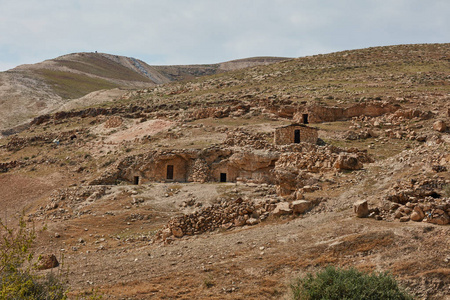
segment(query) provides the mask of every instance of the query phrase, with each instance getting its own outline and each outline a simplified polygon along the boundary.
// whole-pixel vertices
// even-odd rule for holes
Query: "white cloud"
[[[26,0],[20,1],[0,0],[3,15],[0,19],[0,67],[37,62],[63,54],[82,51],[98,51],[140,58],[151,64],[176,64],[211,63],[252,56],[266,55],[295,57],[312,54],[380,45],[409,43],[450,42],[450,22],[447,14],[450,10],[450,2],[446,0],[393,0],[389,1],[331,0],[239,0],[220,1],[200,0],[169,0],[165,1],[145,0],[120,1],[116,0]]]

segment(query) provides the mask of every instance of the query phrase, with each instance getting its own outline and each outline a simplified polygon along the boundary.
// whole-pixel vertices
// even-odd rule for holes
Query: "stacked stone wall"
[[[316,144],[318,139],[318,130],[314,128],[301,125],[291,125],[289,126],[281,127],[276,129],[274,137],[274,143],[277,145],[281,145],[295,143],[295,131],[298,130],[300,131],[300,142],[304,142],[314,144]]]

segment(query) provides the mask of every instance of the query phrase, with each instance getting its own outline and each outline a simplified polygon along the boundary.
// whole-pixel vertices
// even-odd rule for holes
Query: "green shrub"
[[[35,271],[32,264],[33,256],[32,246],[36,236],[35,230],[27,228],[25,221],[20,217],[18,227],[14,229],[10,228],[0,220],[0,299],[40,299],[53,300],[66,299],[66,288],[59,276],[51,273],[46,276],[38,276]]]
[[[325,269],[314,274],[309,273],[303,278],[299,278],[290,286],[294,300],[315,300],[324,299],[331,300],[356,299],[361,300],[370,299],[377,300],[382,299],[399,300],[414,299],[413,297],[400,288],[394,278],[388,273],[364,273],[352,268],[347,270],[336,268],[330,266]]]

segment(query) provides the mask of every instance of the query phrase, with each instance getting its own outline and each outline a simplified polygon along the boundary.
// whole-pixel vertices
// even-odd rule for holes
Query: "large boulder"
[[[38,261],[37,264],[37,268],[40,270],[44,270],[54,268],[59,266],[59,263],[55,255],[54,254],[50,254],[48,255],[44,255],[40,256]]]
[[[273,211],[272,210],[272,215],[277,216],[286,215],[291,214],[293,210],[290,208],[290,204],[287,202],[280,202],[280,204],[279,202]]]
[[[444,121],[440,120],[439,120],[433,123],[433,129],[439,132],[445,132],[447,128],[446,123]]]
[[[423,211],[419,206],[415,206],[411,215],[410,218],[412,221],[419,222],[423,220],[425,216],[424,212]]]
[[[450,223],[450,217],[445,212],[441,210],[435,209],[432,214],[431,218],[428,219],[428,222],[431,223],[439,225],[446,225]]]
[[[305,200],[298,200],[292,202],[291,206],[294,213],[302,214],[311,209],[312,205],[313,204],[309,201]]]
[[[353,210],[357,217],[362,218],[367,217],[369,214],[369,212],[367,200],[364,200],[356,202],[353,205]]]
[[[248,171],[254,171],[270,167],[274,161],[278,160],[279,154],[275,152],[264,150],[252,150],[254,151],[236,152],[230,156],[229,161],[229,165],[234,166],[234,167]]]
[[[357,170],[362,169],[363,165],[359,160],[357,156],[354,155],[342,154],[340,155],[339,155],[334,165],[335,168],[341,170]]]

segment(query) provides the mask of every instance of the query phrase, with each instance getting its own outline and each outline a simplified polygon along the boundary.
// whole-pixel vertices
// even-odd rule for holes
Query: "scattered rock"
[[[40,270],[44,270],[54,268],[59,266],[59,263],[55,255],[54,254],[51,254],[47,255],[43,255],[39,257],[37,264],[37,268]]]
[[[410,216],[404,216],[400,218],[400,222],[408,222],[410,220]]]
[[[429,219],[428,220],[429,223],[431,223],[439,225],[446,225],[450,223],[450,219],[449,215],[444,212],[440,213],[442,214],[433,214],[431,218]]]
[[[272,215],[276,216],[287,215],[292,213],[293,211],[290,207],[289,203],[287,202],[280,202],[280,204],[279,202],[274,210],[273,209]]]
[[[312,204],[310,201],[304,200],[297,200],[293,202],[292,202],[291,206],[294,214],[295,213],[302,214],[309,210],[312,206]]]
[[[259,223],[259,220],[255,218],[248,218],[250,219],[246,220],[246,224],[249,225],[255,225]]]
[[[439,120],[433,123],[433,129],[436,131],[441,132],[445,132],[447,128],[446,123],[444,121],[440,120]]]
[[[341,154],[338,158],[334,165],[335,168],[341,170],[357,170],[362,169],[363,165],[358,159],[356,156]]]
[[[421,206],[415,206],[413,210],[413,212],[410,217],[412,221],[420,222],[421,221],[424,219],[425,215],[423,211],[420,207]]]
[[[366,217],[369,215],[369,211],[368,204],[367,200],[361,200],[363,201],[359,201],[353,204],[353,209],[357,217],[362,218]]]
[[[173,235],[174,236],[178,238],[180,238],[184,236],[183,230],[179,227],[175,227],[171,228],[171,231]]]

